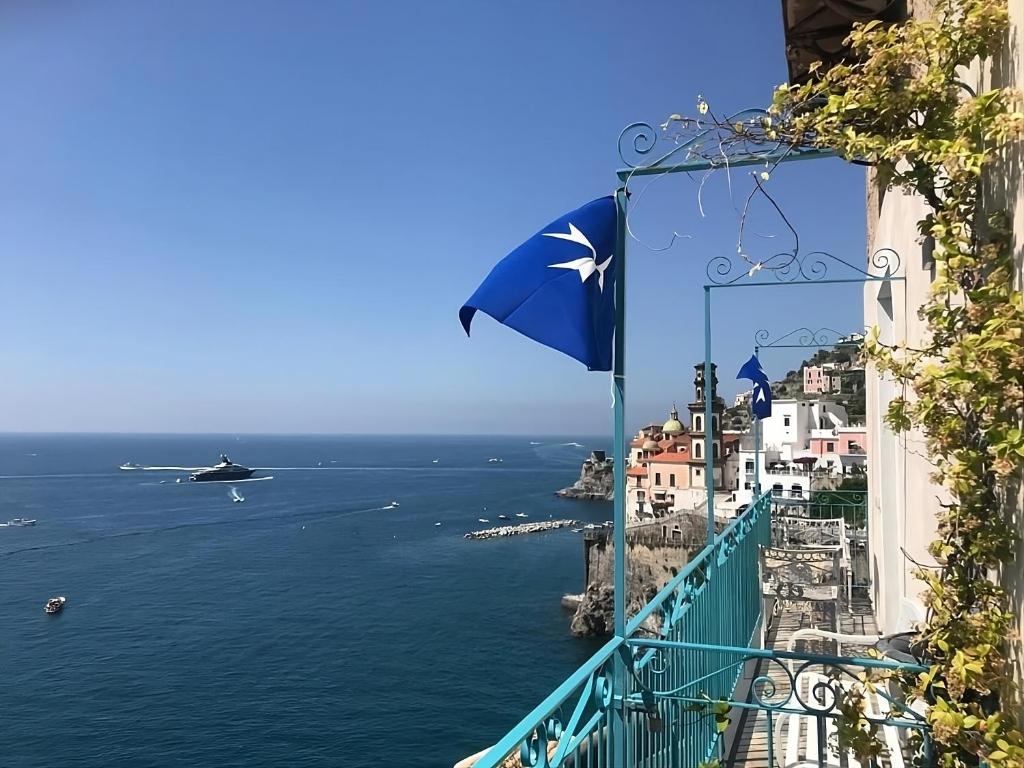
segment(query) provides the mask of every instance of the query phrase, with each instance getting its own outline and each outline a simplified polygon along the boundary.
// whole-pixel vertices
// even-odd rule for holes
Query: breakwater
[[[536,533],[564,528],[569,528],[582,525],[577,521],[568,519],[562,519],[503,526],[471,532],[464,534],[465,539],[485,539],[514,536],[532,533]]]

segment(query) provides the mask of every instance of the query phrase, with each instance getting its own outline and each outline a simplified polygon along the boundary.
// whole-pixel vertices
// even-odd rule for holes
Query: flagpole
[[[753,421],[753,427],[755,451],[754,483],[754,491],[752,495],[752,501],[758,499],[761,493],[760,486],[760,444],[761,440],[760,433],[761,432],[760,419],[754,415],[754,396],[752,389],[750,403],[750,407],[751,417]],[[759,358],[759,353],[760,347],[755,345],[754,355]]]
[[[709,285],[704,287],[705,350],[703,392],[704,398],[704,429],[705,483],[707,491],[707,545],[711,546],[715,539],[714,488],[713,423],[713,392],[714,394],[711,354],[711,293]]]
[[[614,635],[625,639],[627,599],[626,587],[625,484],[625,423],[624,400],[625,335],[626,217],[627,194],[624,187],[615,192],[617,222],[614,267],[616,276],[615,285],[615,316],[613,382],[614,428],[614,508],[613,517],[614,575]],[[625,708],[627,676],[626,659],[618,654],[612,669],[612,693],[618,704],[611,719],[612,738],[611,753],[614,757],[613,763],[628,768],[630,755],[625,734]]]

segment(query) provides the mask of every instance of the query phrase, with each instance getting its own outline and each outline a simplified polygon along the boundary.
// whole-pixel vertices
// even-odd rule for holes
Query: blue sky
[[[719,111],[766,104],[786,73],[777,3],[450,2],[95,2],[87,3],[5,3],[0,11],[0,168],[0,431],[332,432],[598,434],[611,428],[609,380],[480,316],[468,341],[457,320],[458,309],[497,260],[556,216],[614,189],[619,130],[636,119],[658,124],[671,112],[693,113],[700,93]],[[703,357],[702,286],[707,259],[734,251],[738,217],[722,175],[707,184],[701,218],[693,180],[657,181],[634,212],[633,228],[647,243],[666,243],[674,229],[692,235],[665,253],[630,244],[628,389],[630,421],[639,423],[691,398],[693,364]],[[851,330],[862,326],[858,289],[820,287],[718,293],[713,341],[727,396],[740,388],[731,380],[760,326],[780,335],[800,325]],[[864,257],[864,172],[835,160],[780,166],[768,185],[800,232],[803,250],[826,249],[857,263]],[[785,240],[783,226],[762,210],[753,217],[751,247],[767,254]],[[800,356],[780,354],[763,359],[769,373],[783,374]]]

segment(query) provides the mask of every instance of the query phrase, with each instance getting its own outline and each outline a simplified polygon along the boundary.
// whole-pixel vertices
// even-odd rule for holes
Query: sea
[[[560,597],[583,589],[583,537],[568,530],[483,541],[463,539],[466,532],[503,523],[497,515],[528,514],[528,521],[565,518],[597,523],[612,518],[611,504],[557,499],[552,492],[573,482],[590,450],[609,448],[609,438],[527,437],[9,435],[0,435],[0,520],[35,518],[34,527],[0,526],[0,764],[1,768],[97,766],[245,766],[446,767],[495,742],[599,647],[601,641],[573,638]],[[260,468],[253,480],[232,485],[191,483],[183,470],[121,471],[121,463],[168,467],[211,466],[223,452],[245,466]],[[65,594],[67,607],[57,615],[43,614],[44,602]]]

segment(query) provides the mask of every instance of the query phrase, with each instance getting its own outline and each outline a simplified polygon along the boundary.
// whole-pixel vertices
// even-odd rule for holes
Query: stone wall
[[[692,516],[691,520],[682,525],[688,534],[676,539],[662,537],[660,524],[639,529],[627,528],[627,615],[634,615],[655,596],[660,589],[683,569],[693,555],[704,547],[706,540],[705,520]],[[573,634],[584,636],[605,636],[613,633],[613,610],[614,548],[611,531],[606,529],[584,537],[584,546],[586,590],[573,618],[571,628]]]

